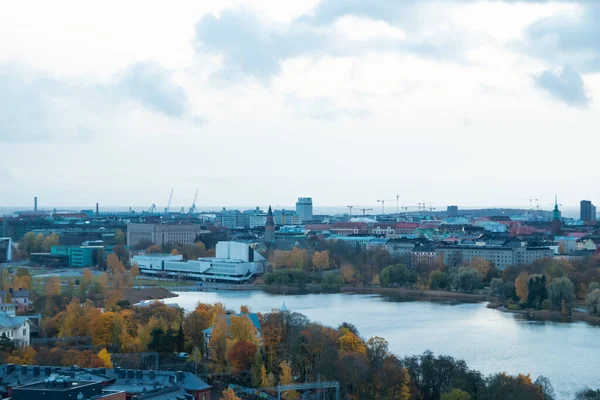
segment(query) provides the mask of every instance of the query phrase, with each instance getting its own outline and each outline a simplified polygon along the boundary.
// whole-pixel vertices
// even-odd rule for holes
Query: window
[[[27,336],[27,328],[24,328],[23,331],[23,336]]]

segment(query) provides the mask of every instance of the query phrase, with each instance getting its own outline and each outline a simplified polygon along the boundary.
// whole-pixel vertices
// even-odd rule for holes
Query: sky
[[[164,207],[173,188],[173,205],[189,207],[199,187],[197,206],[293,205],[297,197],[312,197],[315,206],[377,206],[377,198],[409,207],[425,201],[440,209],[451,203],[461,206],[529,206],[529,198],[538,198],[542,208],[548,208],[558,193],[560,204],[575,205],[584,197],[600,203],[600,176],[596,157],[600,144],[600,23],[600,2],[593,0],[546,1],[542,0],[282,0],[120,1],[89,2],[56,0],[49,2],[8,2],[0,15],[0,207],[30,205],[37,195],[41,207],[66,206],[91,208],[96,202],[106,206]]]

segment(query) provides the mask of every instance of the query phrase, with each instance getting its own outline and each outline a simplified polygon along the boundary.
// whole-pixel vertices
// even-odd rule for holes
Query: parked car
[[[177,357],[183,359],[187,359],[189,358],[189,354],[184,352],[179,352],[181,353],[177,353]]]

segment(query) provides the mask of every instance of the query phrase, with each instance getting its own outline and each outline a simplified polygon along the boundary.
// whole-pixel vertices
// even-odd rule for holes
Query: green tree
[[[45,237],[42,244],[41,249],[42,252],[49,252],[51,248],[51,247],[60,245],[59,244],[59,238],[57,234],[53,232],[50,236]]]
[[[124,232],[120,229],[116,229],[115,232],[115,244],[118,245],[125,245],[125,237]]]
[[[429,277],[430,283],[430,289],[443,289],[447,288],[448,284],[448,274],[447,274],[439,269],[432,272],[431,273]]]
[[[564,314],[570,314],[571,308],[573,305],[575,297],[575,292],[573,283],[566,277],[559,277],[553,279],[548,286],[548,297],[550,300],[552,305],[555,309],[562,308]]]
[[[442,400],[471,400],[472,398],[470,394],[460,389],[453,389],[449,392],[442,394],[441,399]]]
[[[456,290],[466,292],[472,292],[479,287],[482,280],[482,276],[480,272],[473,268],[469,267],[460,267],[457,272],[453,279],[453,285]]]
[[[595,289],[589,293],[586,298],[586,305],[590,314],[594,316],[600,316],[600,289]]]

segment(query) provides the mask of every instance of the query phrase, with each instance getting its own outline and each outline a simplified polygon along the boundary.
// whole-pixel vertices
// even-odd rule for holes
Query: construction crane
[[[188,213],[189,215],[193,214],[196,210],[196,205],[195,205],[197,198],[198,192],[198,188],[197,188],[195,193],[193,201],[191,207],[189,209]]]
[[[378,199],[377,202],[380,203],[381,203],[382,207],[382,214],[385,215],[385,210],[384,206],[386,201],[393,201],[394,199],[389,200],[388,198],[388,200],[384,199]],[[398,197],[399,199],[399,196]]]
[[[368,211],[372,211],[374,209],[370,208],[362,208],[358,210],[362,211],[363,215],[363,217],[366,216],[366,212]]]
[[[153,214],[156,210],[157,208],[155,204],[153,203],[150,208],[148,212],[149,214]]]
[[[352,216],[352,212],[354,208],[355,207],[351,205],[347,205],[347,207],[349,211],[349,215]]]
[[[170,193],[169,199],[167,205],[167,206],[164,211],[165,216],[167,216],[170,210],[171,203],[174,190],[173,188]]]

